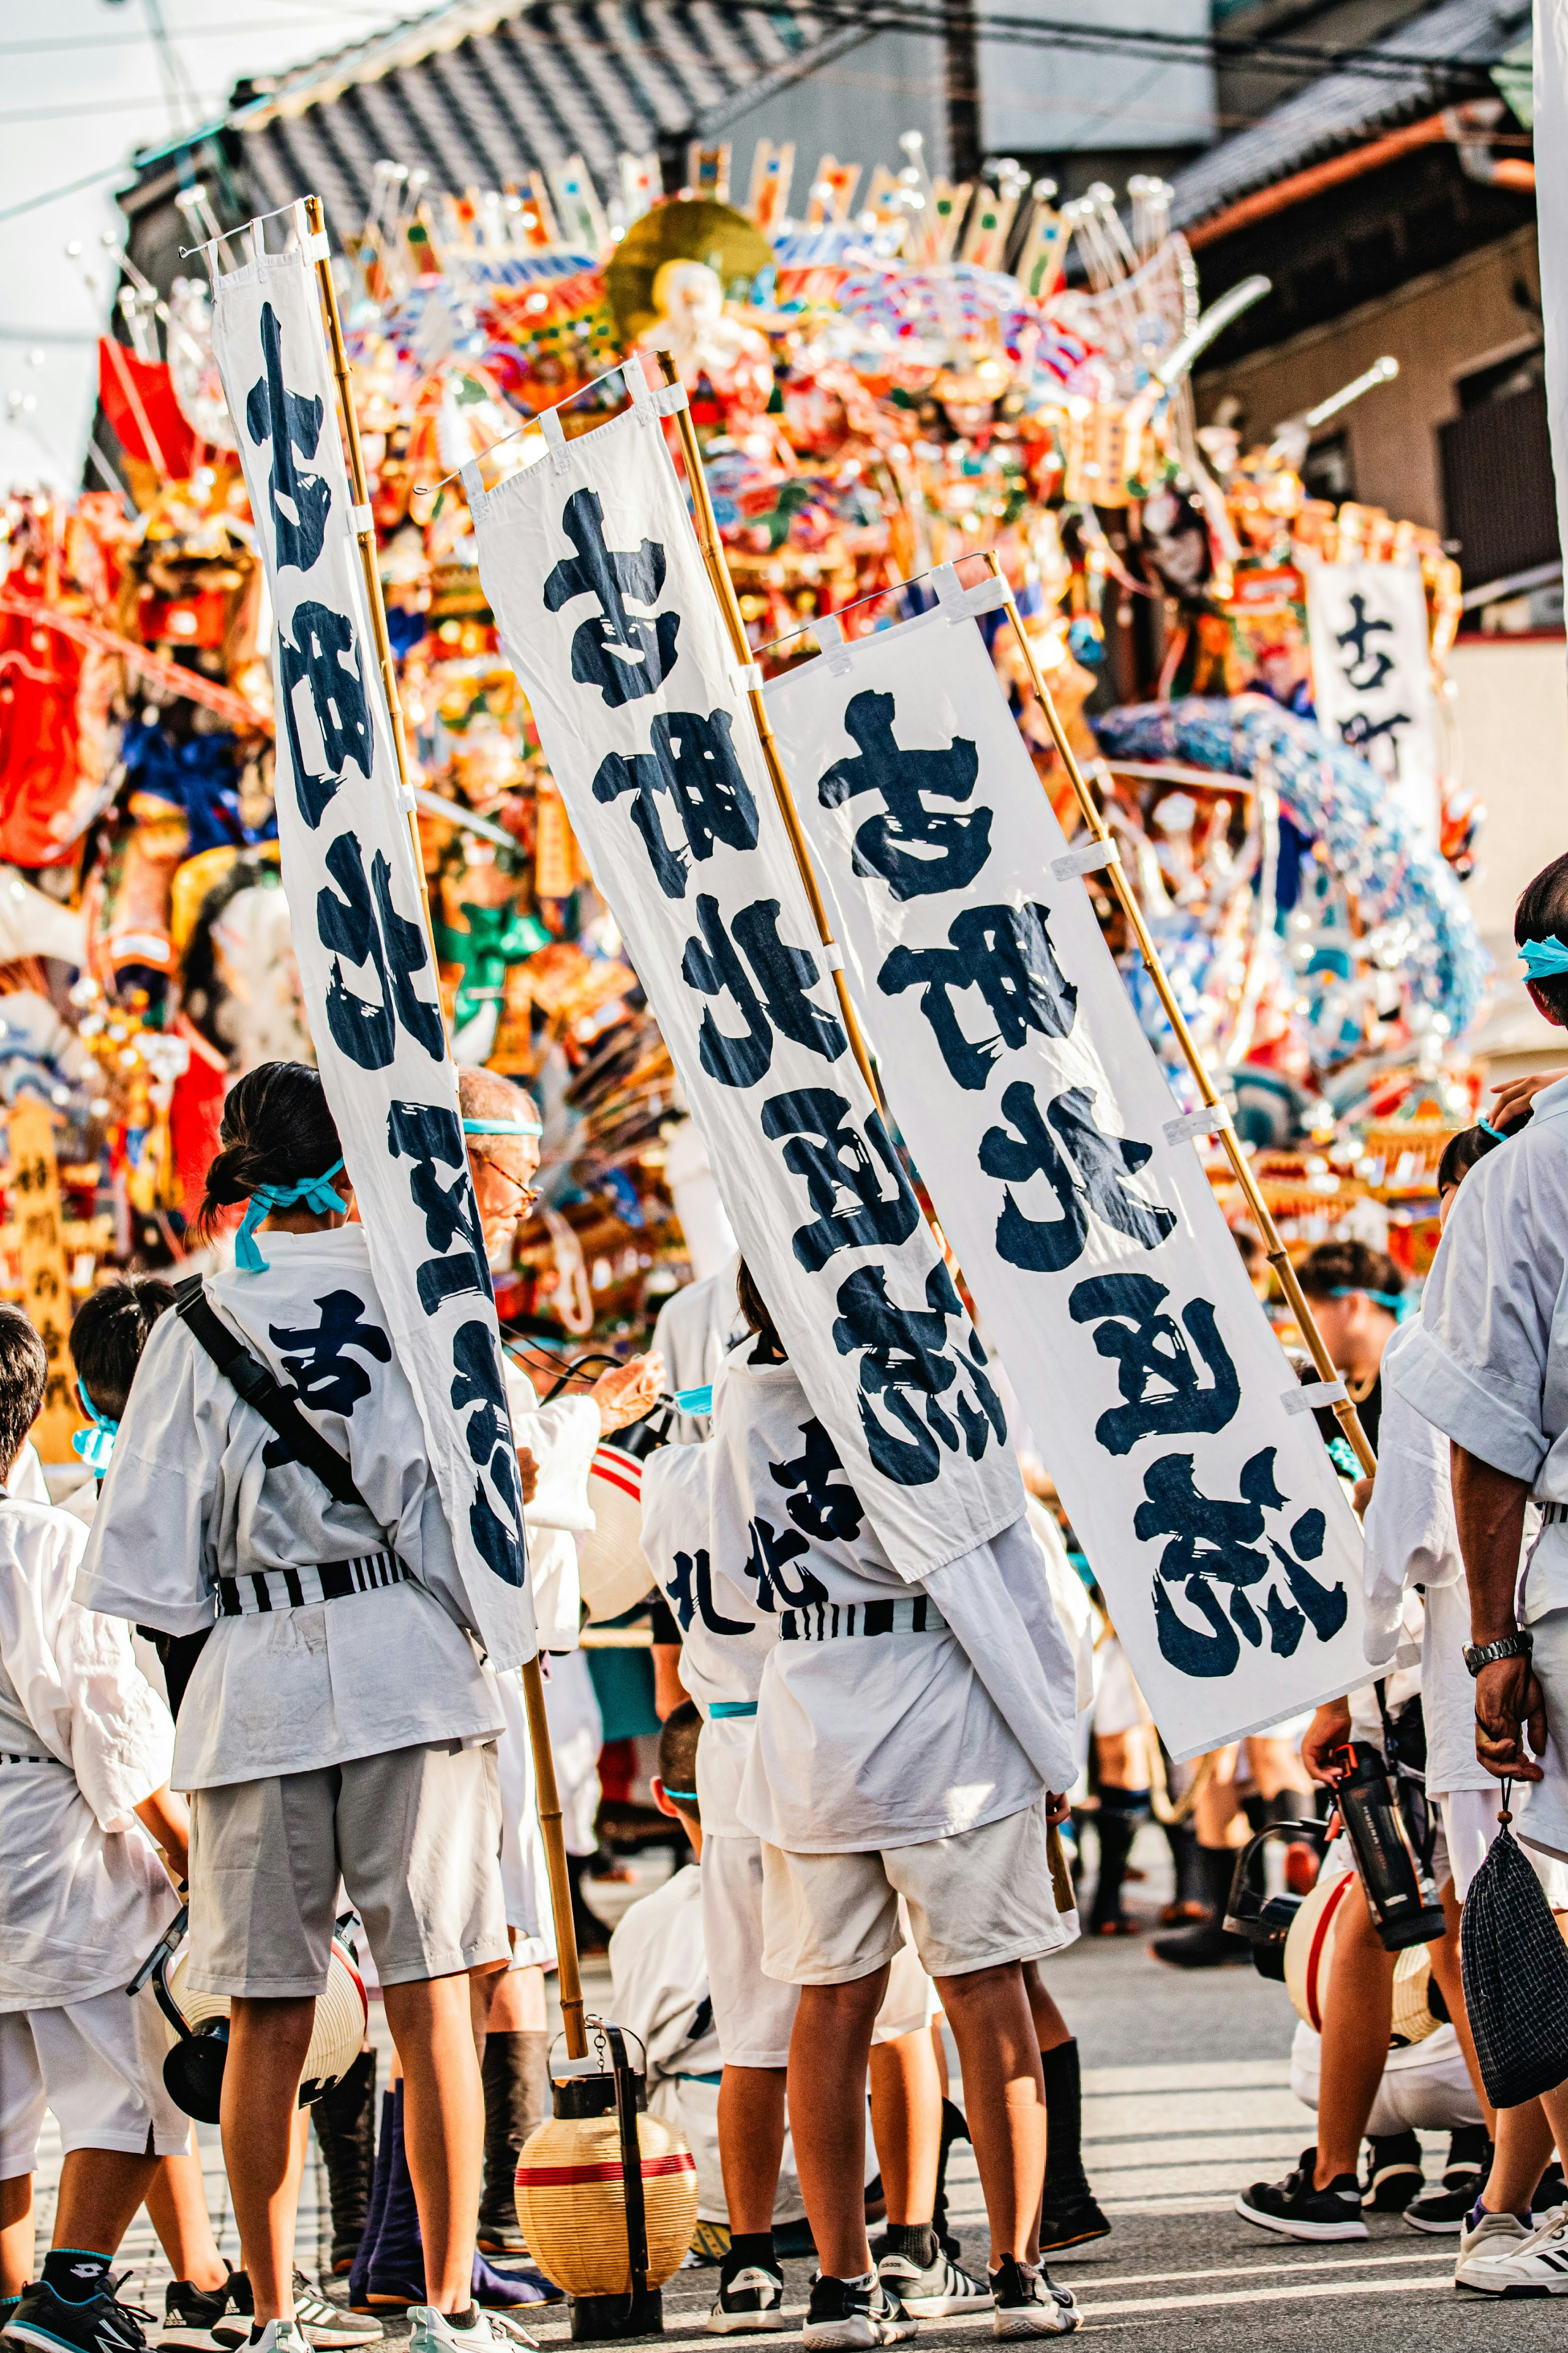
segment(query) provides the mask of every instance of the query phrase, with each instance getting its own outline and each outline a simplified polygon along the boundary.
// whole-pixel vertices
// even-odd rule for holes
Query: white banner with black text
[[[875,1043],[889,1103],[1100,1587],[1146,1699],[1173,1755],[1194,1755],[1364,1682],[1358,1530],[1310,1409],[1248,1279],[1182,1116],[1139,1024],[1081,876],[1096,863],[1092,842],[1069,850],[974,622],[958,607],[872,636],[805,663],[766,689],[768,709],[813,851],[838,904],[851,988]]]
[[[503,1383],[498,1324],[421,902],[421,889],[369,613],[315,271],[299,246],[219,279],[215,300],[214,346],[238,444],[275,614],[276,791],[283,875],[310,1031],[396,1351],[415,1394],[475,1624],[497,1669],[514,1668],[535,1651],[520,1482]],[[386,1350],[386,1336],[359,1322],[351,1293],[321,1300],[321,1333],[312,1336],[311,1377],[340,1358],[344,1394],[355,1393],[354,1347]]]
[[[467,470],[483,586],[595,881],[610,904],[691,1105],[741,1248],[830,1443],[809,1440],[798,1470],[806,1482],[841,1462],[895,1566],[912,1580],[961,1556],[1019,1517],[1024,1499],[1001,1406],[973,1329],[849,1050],[755,729],[651,392],[638,375],[637,406],[570,442],[556,438],[542,459],[489,492]],[[753,1562],[761,1601],[798,1599],[786,1561],[805,1546],[785,1522],[781,1493],[777,1559]]]

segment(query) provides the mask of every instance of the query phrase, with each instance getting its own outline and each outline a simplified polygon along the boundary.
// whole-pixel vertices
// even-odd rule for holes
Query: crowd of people
[[[1568,1772],[1554,1729],[1568,1704],[1568,1079],[1518,1082],[1447,1146],[1439,1178],[1445,1235],[1417,1308],[1392,1260],[1355,1240],[1320,1245],[1299,1273],[1379,1461],[1374,1479],[1341,1465],[1365,1527],[1367,1682],[1341,1698],[1179,1770],[1166,1757],[1110,1624],[1040,1499],[961,1558],[911,1584],[878,1539],[749,1269],[738,1259],[665,1307],[649,1353],[542,1400],[520,1363],[506,1375],[564,1811],[592,1814],[593,1741],[574,1696],[589,1475],[601,1438],[710,1384],[711,1416],[684,1420],[643,1462],[641,1542],[654,1591],[658,1805],[695,1859],[626,1914],[610,1943],[615,2014],[645,2048],[649,2105],[682,2129],[697,2161],[700,2253],[717,2263],[711,2331],[785,2330],[784,2259],[816,2256],[803,2338],[816,2348],[897,2343],[925,2320],[984,2312],[998,2337],[1070,2333],[1081,2314],[1046,2261],[1110,2231],[1081,2159],[1079,2047],[1047,1982],[1049,1959],[1079,1936],[1072,1832],[1095,1824],[1090,1936],[1121,1936],[1133,1838],[1152,1813],[1170,1840],[1176,1887],[1158,1958],[1187,1971],[1251,1960],[1232,1915],[1237,1853],[1250,1834],[1282,1825],[1285,1886],[1302,1897],[1337,1873],[1331,1973],[1293,2060],[1318,2135],[1291,2174],[1238,2195],[1247,2221],[1302,2241],[1364,2237],[1369,2207],[1457,2240],[1459,2284],[1507,2295],[1568,2286],[1568,2085],[1501,2109],[1489,2105],[1460,1967],[1464,1902],[1496,1833],[1503,1778],[1548,1904],[1568,1913]],[[517,2315],[561,2297],[525,2244],[513,2188],[521,2152],[551,2104],[545,1986],[557,1947],[521,1685],[485,1662],[409,1379],[389,1336],[331,1111],[312,1069],[272,1062],[232,1087],[197,1238],[242,1211],[233,1246],[176,1287],[139,1276],[95,1291],[70,1332],[89,1476],[53,1504],[28,1439],[47,1369],[41,1340],[17,1310],[0,1326],[0,2347],[4,2353],[140,2353],[148,2338],[198,2353],[353,2348],[407,2310],[416,2353],[478,2353],[523,2335]],[[1336,1784],[1364,1746],[1424,1795],[1412,1858],[1433,1892],[1426,2037],[1395,2031],[1396,1958],[1334,1815]],[[163,2021],[141,1965],[185,1926],[184,1989],[226,2004],[219,2123],[240,2269],[216,2246],[190,2118],[165,2085]],[[486,1252],[499,1268],[535,1194],[541,1123],[527,1091],[490,1071],[463,1071],[458,1090]],[[300,2080],[343,1915],[395,2046],[395,2081],[379,2092],[370,2042],[307,2108]],[[1535,1004],[1568,1029],[1568,857],[1524,892],[1515,925]],[[312,2118],[331,2187],[332,2293],[297,2268],[295,2214]],[[144,2204],[174,2275],[161,2324],[120,2300],[115,2254]],[[945,2209],[949,2150],[972,2143],[990,2235],[984,2263],[964,2256]],[[49,2248],[36,2264],[32,2181],[46,2109],[64,2148]],[[1423,2180],[1419,2129],[1451,2133],[1443,2180]]]

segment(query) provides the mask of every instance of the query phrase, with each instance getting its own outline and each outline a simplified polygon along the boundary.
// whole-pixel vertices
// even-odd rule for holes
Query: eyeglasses
[[[484,1156],[482,1164],[491,1176],[510,1187],[517,1196],[519,1208],[532,1205],[540,1197],[540,1187],[524,1183],[513,1177],[493,1160]]]

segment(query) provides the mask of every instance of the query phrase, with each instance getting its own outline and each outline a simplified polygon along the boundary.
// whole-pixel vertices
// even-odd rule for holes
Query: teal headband
[[[1568,974],[1568,945],[1555,936],[1542,941],[1525,942],[1519,951],[1528,978],[1536,980],[1559,976]]]
[[[699,1795],[698,1791],[674,1788],[663,1784],[664,1794],[672,1799],[697,1802]]]
[[[73,1449],[94,1474],[101,1477],[109,1466],[120,1422],[104,1417],[94,1405],[79,1377],[77,1386],[82,1407],[97,1427],[74,1433],[71,1441]]]
[[[1351,1298],[1364,1291],[1364,1295],[1395,1317],[1396,1321],[1403,1321],[1409,1310],[1409,1303],[1405,1295],[1361,1286],[1340,1286],[1332,1289],[1329,1295],[1337,1299]]]
[[[301,1202],[317,1216],[346,1211],[347,1204],[327,1180],[345,1166],[341,1155],[325,1172],[287,1187],[259,1186],[249,1198],[236,1240],[236,1261],[242,1270],[253,1273],[268,1271],[268,1264],[253,1237],[257,1227],[273,1209],[292,1207]]]
[[[467,1135],[509,1135],[541,1138],[543,1127],[535,1120],[483,1120],[463,1119],[462,1131]]]
[[[1498,1129],[1487,1118],[1479,1117],[1476,1124],[1483,1133],[1500,1143],[1507,1140],[1506,1133]]]

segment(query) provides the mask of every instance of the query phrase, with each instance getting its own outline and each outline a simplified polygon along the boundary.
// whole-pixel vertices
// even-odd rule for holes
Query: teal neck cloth
[[[303,1205],[314,1214],[324,1217],[334,1211],[345,1212],[348,1205],[328,1180],[345,1165],[341,1155],[325,1172],[287,1187],[259,1186],[249,1198],[236,1240],[236,1261],[242,1270],[253,1273],[267,1271],[268,1263],[263,1257],[254,1237],[257,1227],[272,1210]]]

